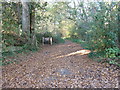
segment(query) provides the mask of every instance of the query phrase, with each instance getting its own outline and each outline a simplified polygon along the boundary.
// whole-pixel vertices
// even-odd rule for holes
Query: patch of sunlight
[[[61,45],[57,47],[66,47],[66,46],[70,47],[74,47],[77,46],[73,44],[70,44],[66,45]]]
[[[66,46],[69,46],[67,47],[74,46],[76,45],[70,45],[72,44]]]
[[[75,55],[79,54],[77,55],[86,55],[90,53],[92,51],[88,50],[82,49],[84,50],[81,50],[67,54],[68,55],[63,55],[55,57],[54,59],[56,59],[66,57]]]

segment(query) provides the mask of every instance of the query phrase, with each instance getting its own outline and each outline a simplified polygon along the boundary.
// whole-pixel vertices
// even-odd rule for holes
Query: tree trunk
[[[30,9],[30,33],[33,33],[34,31],[35,18],[35,8],[34,4],[36,3],[32,2],[30,4],[31,8]]]
[[[21,23],[21,11],[20,6],[20,2],[18,2],[17,5],[17,10],[18,16],[17,14],[18,18],[18,28],[19,32],[18,30],[18,35],[20,35]]]
[[[27,34],[29,37],[30,33],[30,14],[29,10],[30,12],[29,8],[29,4],[28,0],[21,0],[22,4],[22,29],[23,33]]]
[[[28,1],[30,0],[21,0],[22,6],[22,35],[25,39],[26,45],[27,45],[29,46],[27,47],[28,49],[31,43],[30,38],[30,14],[29,10],[30,12],[29,7],[29,2]]]
[[[33,47],[37,47],[37,40],[36,39],[34,26],[35,22],[35,3],[33,2],[31,2],[30,5],[31,6],[30,11],[30,32],[31,44]]]
[[[120,1],[119,3],[118,6],[119,4],[118,9],[118,43],[120,47]]]

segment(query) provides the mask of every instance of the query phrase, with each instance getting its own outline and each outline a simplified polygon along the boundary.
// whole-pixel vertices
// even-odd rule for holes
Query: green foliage
[[[86,41],[80,40],[82,39],[71,38],[67,38],[67,39],[77,43],[80,44],[82,44]]]
[[[39,33],[36,33],[36,38],[38,42],[39,45],[40,43],[41,45],[42,41],[43,34]]]
[[[4,42],[6,46],[12,46],[10,45],[17,46],[23,46],[26,42],[27,41],[25,37],[25,36],[22,35],[20,36],[14,32],[12,31],[8,31],[3,33],[2,34],[2,39]]]
[[[8,56],[13,56],[15,53],[11,51],[6,51],[8,52],[3,52],[2,55],[3,57]]]
[[[112,60],[108,62],[111,64],[115,64],[120,66],[120,64],[117,63],[116,60]]]
[[[1,4],[3,5],[3,6],[2,10],[3,8],[2,15],[2,25],[3,23],[2,29],[6,31],[13,31],[18,32],[18,30],[17,30],[19,26],[18,23],[18,16],[19,18],[17,10],[17,4],[13,2],[9,3],[5,2]]]
[[[119,58],[120,52],[119,48],[117,47],[119,46],[118,44],[119,34],[118,36],[119,31],[119,27],[118,22],[120,21],[116,20],[119,18],[119,11],[118,13],[119,6],[116,5],[119,5],[115,2],[108,3],[106,2],[94,2],[89,3],[86,7],[85,4],[82,2],[80,2],[78,6],[74,7],[71,11],[72,18],[75,22],[76,23],[74,28],[70,32],[70,37],[75,39],[71,41],[79,43],[85,48],[91,50],[91,54],[90,52],[89,57],[93,58],[97,61],[102,61],[103,58],[111,58],[109,59],[115,58],[115,59]],[[107,62],[109,63],[116,64],[116,60],[111,60]],[[79,39],[85,41],[83,42],[77,41],[79,40]],[[75,9],[77,13],[74,13]],[[82,10],[82,13],[79,13],[79,11],[81,12]]]
[[[53,43],[64,43],[65,42],[64,39],[63,39],[58,35],[54,35],[53,38]]]
[[[52,33],[50,32],[45,32],[43,36],[44,37],[52,37]]]
[[[111,58],[120,57],[120,49],[117,47],[112,47],[114,48],[109,48],[105,50],[106,52],[106,57]]]
[[[80,39],[85,41],[86,45],[88,44],[90,46],[86,46],[90,49],[94,51],[95,50],[99,52],[103,51],[107,48],[114,47],[117,45],[117,41],[116,43],[118,37],[117,34],[118,30],[116,18],[117,18],[117,15],[116,16],[115,13],[117,14],[117,11],[116,4],[118,3],[111,2],[113,3],[109,4],[106,2],[89,3],[88,5],[88,9],[87,6],[85,10],[84,6],[85,4],[83,2],[79,3],[80,5],[75,8],[79,8],[80,9],[75,9],[76,11],[78,10],[83,11],[83,13],[79,13],[73,14],[73,16],[76,15],[80,17],[72,18],[76,21],[76,25],[75,27],[70,33],[71,38],[80,38]],[[81,17],[80,19],[78,18]]]

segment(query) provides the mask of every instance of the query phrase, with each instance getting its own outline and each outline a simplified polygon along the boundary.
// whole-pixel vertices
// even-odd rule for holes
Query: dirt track
[[[118,88],[118,70],[113,70],[109,65],[105,64],[101,64],[94,61],[88,58],[87,55],[87,54],[91,52],[88,50],[84,50],[81,48],[79,44],[73,43],[69,41],[66,41],[66,43],[57,45],[51,45],[53,46],[47,45],[43,46],[43,48],[37,52],[31,54],[27,56],[21,56],[17,59],[23,59],[20,63],[16,64],[11,64],[7,66],[3,66],[2,69],[3,69],[2,73],[3,79],[3,88],[31,88],[29,87],[38,88],[43,88],[47,87],[48,88],[56,88],[54,87],[61,88],[66,88],[64,87],[73,88],[73,87],[78,88]]]

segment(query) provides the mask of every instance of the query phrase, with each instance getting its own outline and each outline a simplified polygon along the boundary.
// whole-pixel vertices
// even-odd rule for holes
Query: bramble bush
[[[105,49],[106,53],[106,57],[111,58],[120,57],[120,49],[117,47],[112,47],[114,48],[109,48]]]

